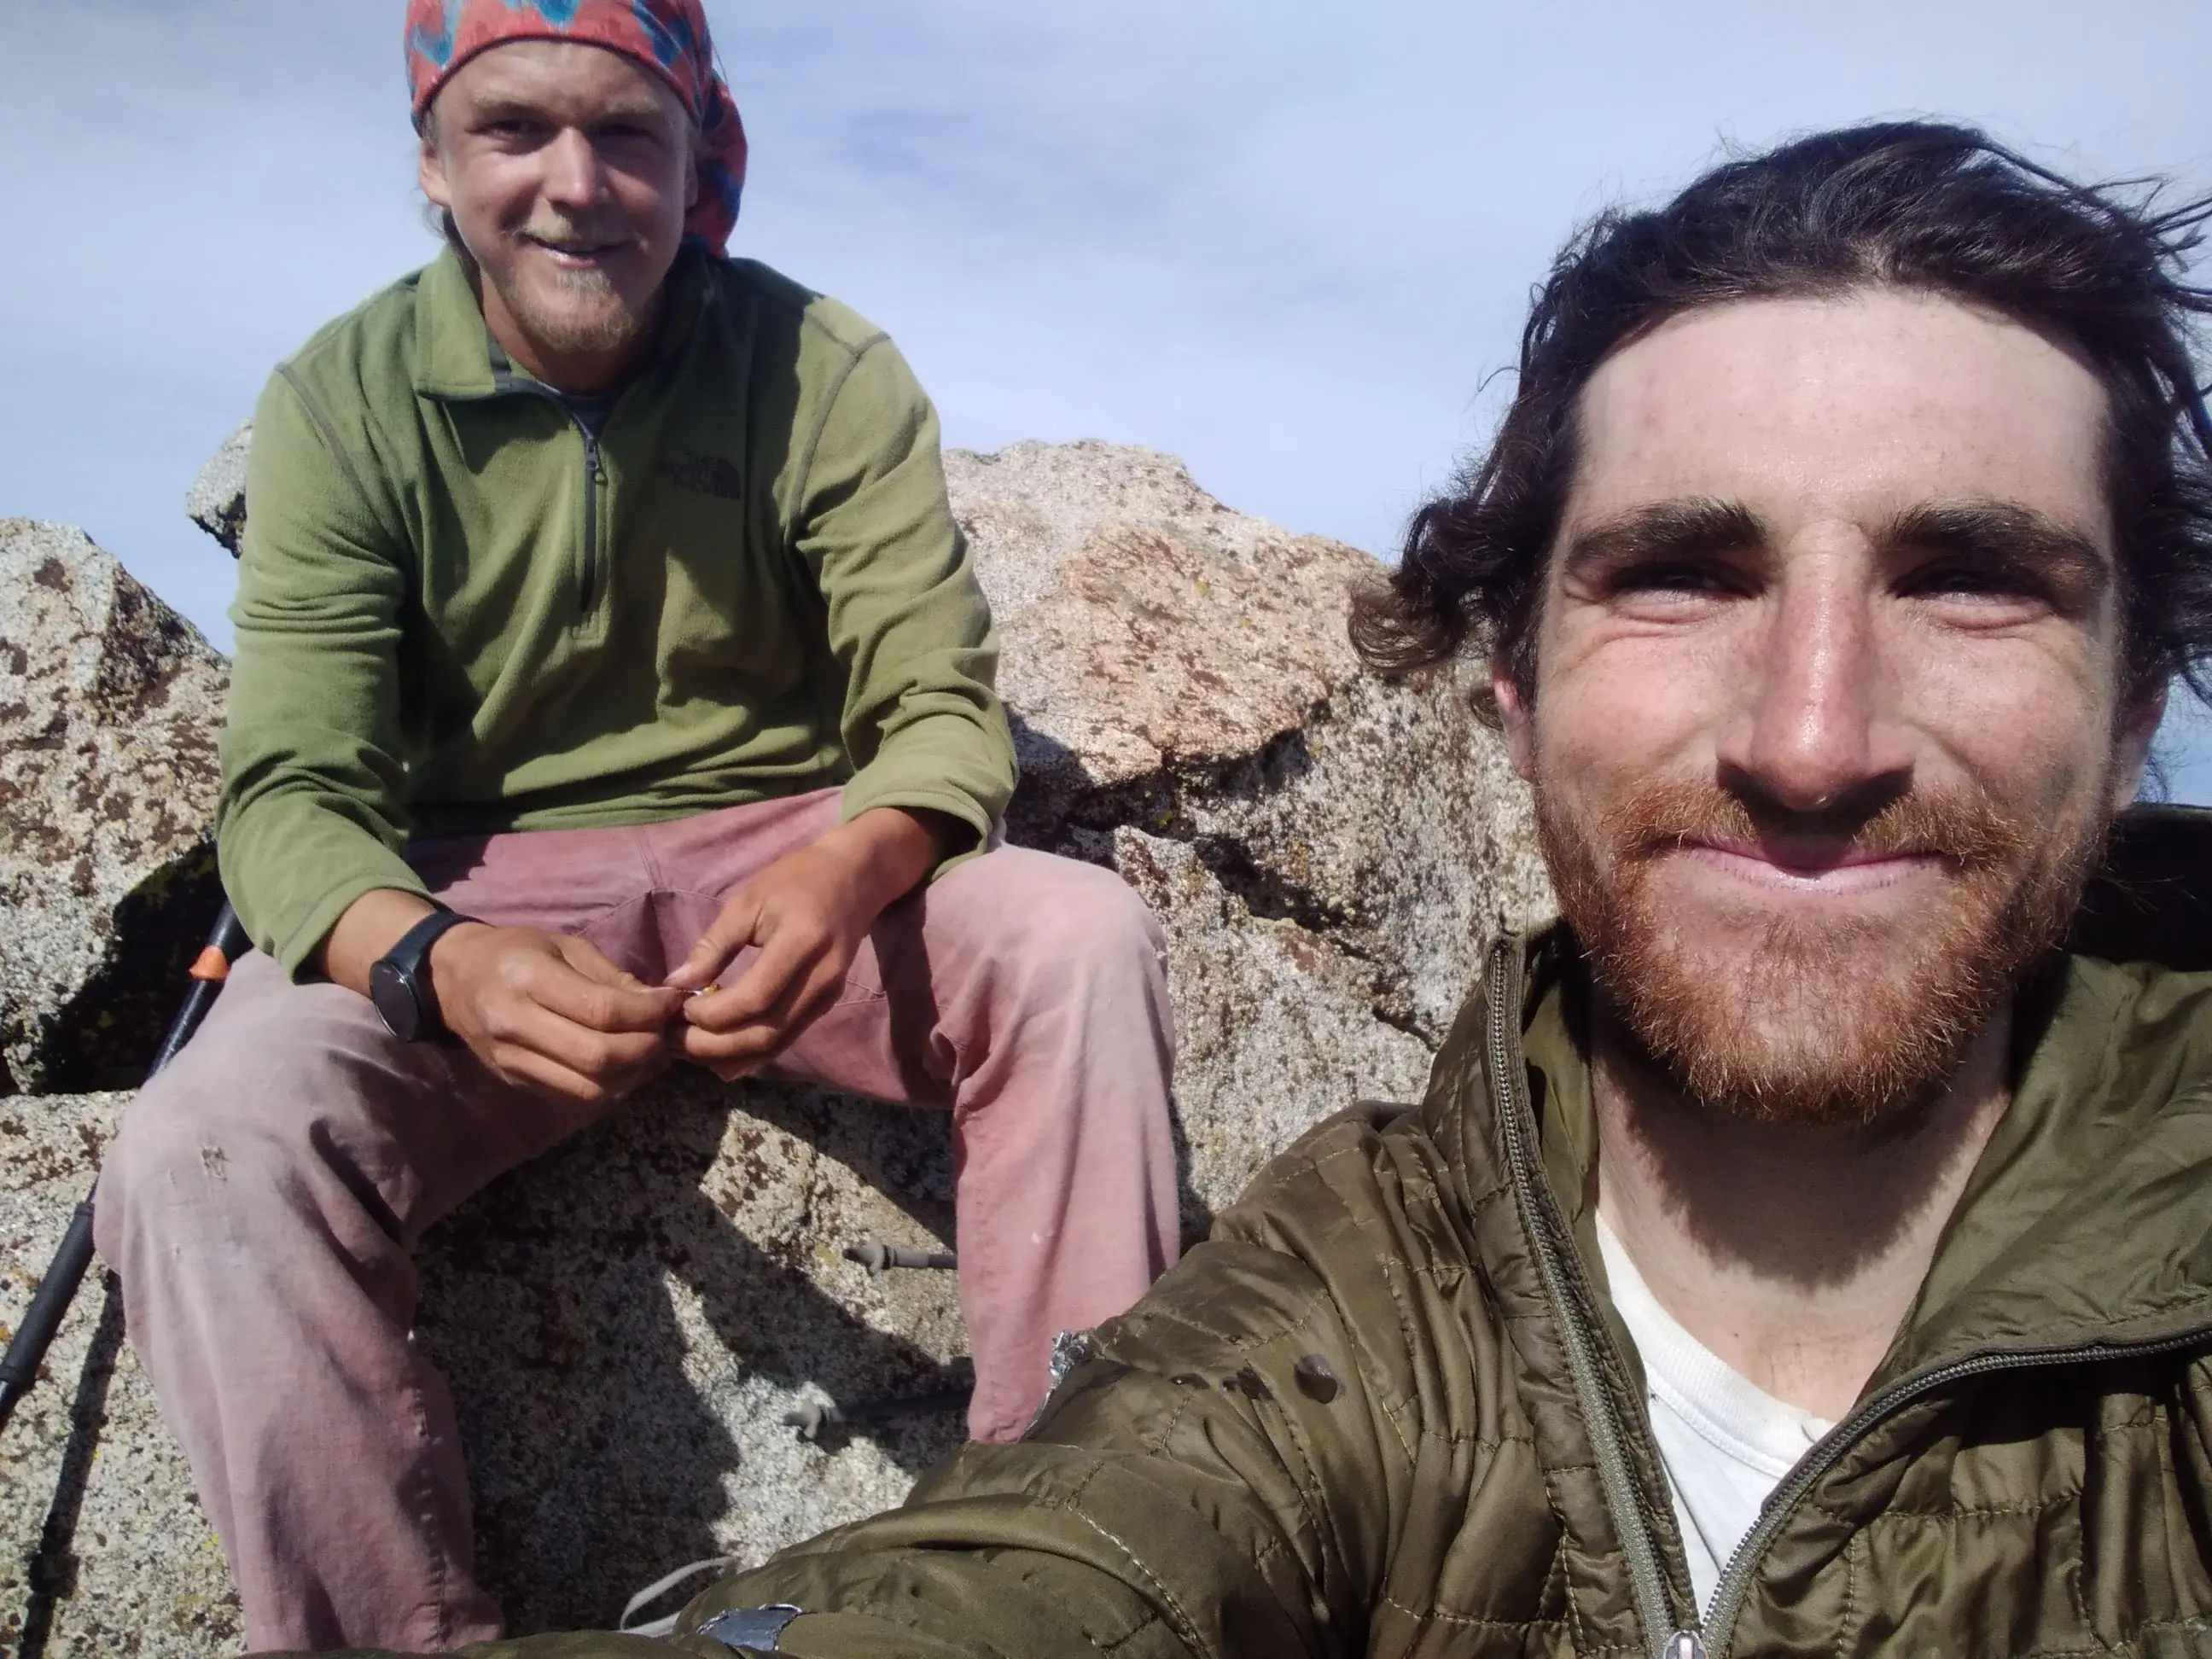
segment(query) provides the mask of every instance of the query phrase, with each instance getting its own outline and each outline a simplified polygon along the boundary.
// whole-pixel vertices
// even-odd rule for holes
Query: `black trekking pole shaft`
[[[18,1401],[28,1392],[85,1276],[94,1255],[94,1200],[89,1196],[76,1206],[58,1248],[0,1360],[0,1431],[4,1430]],[[188,1041],[221,989],[223,972],[246,944],[243,928],[226,900],[194,969],[191,987],[171,1024],[148,1073],[149,1079],[165,1067]]]

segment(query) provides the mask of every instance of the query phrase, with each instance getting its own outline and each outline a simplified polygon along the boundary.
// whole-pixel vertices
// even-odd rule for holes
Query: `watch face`
[[[392,1033],[404,1042],[414,1042],[420,1031],[422,1022],[420,1004],[407,977],[386,959],[373,963],[370,972],[370,996],[374,1006]]]

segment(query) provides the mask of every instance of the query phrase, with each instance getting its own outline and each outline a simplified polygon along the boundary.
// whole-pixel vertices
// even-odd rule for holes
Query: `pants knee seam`
[[[434,1484],[431,1469],[432,1437],[424,1386],[418,1374],[408,1382],[408,1397],[416,1437],[418,1459],[415,1474],[420,1490],[416,1515],[429,1565],[433,1642],[439,1651],[452,1646],[453,1607],[450,1592],[451,1574],[447,1547],[438,1526]],[[416,1366],[423,1363],[419,1355],[414,1357]]]

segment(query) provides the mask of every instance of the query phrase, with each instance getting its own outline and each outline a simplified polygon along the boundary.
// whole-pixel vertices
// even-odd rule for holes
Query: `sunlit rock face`
[[[1454,675],[1386,684],[1360,672],[1343,637],[1346,588],[1381,571],[1366,554],[1230,511],[1163,453],[1089,443],[947,454],[948,484],[1003,635],[1001,678],[1025,775],[1007,826],[1012,839],[1115,868],[1162,920],[1176,997],[1186,1232],[1195,1237],[1266,1159],[1315,1121],[1362,1099],[1413,1097],[1491,935],[1549,913],[1525,799]],[[952,1164],[946,1119],[807,1090],[720,1086],[699,1074],[656,1085],[603,1126],[498,1182],[429,1233],[418,1337],[453,1380],[475,1486],[481,1566],[519,1631],[612,1623],[630,1591],[683,1562],[715,1555],[752,1563],[787,1542],[894,1503],[959,1433],[957,1411],[906,1410],[808,1442],[783,1420],[807,1402],[866,1403],[957,1389],[967,1343],[952,1273],[867,1271],[842,1255],[861,1239],[950,1247]],[[0,1648],[33,1615],[47,1654],[202,1655],[237,1650],[235,1605],[184,1467],[94,1279],[88,1282],[42,1384],[9,1431],[0,1497]],[[0,1319],[14,1316],[54,1245],[127,1097],[114,1093],[0,1100]],[[173,790],[179,846],[206,836],[222,664],[208,653],[192,732],[208,770]],[[193,516],[234,541],[244,520],[242,433],[194,486]],[[158,1002],[120,1022],[118,1053],[149,1054],[177,985],[169,974]],[[48,866],[90,855],[100,819],[56,815]],[[38,1549],[58,1478],[76,1519]],[[133,764],[119,746],[86,774],[104,778]]]
[[[228,665],[204,641],[77,529],[25,520],[0,520],[0,1093],[78,1091],[129,1083],[144,1072],[180,969],[204,935],[216,896],[210,829],[217,788],[215,740],[228,688]]]
[[[1312,1122],[1361,1098],[1414,1097],[1491,936],[1548,915],[1550,902],[1525,799],[1495,735],[1474,719],[1465,678],[1448,672],[1389,684],[1360,671],[1345,636],[1346,590],[1382,574],[1369,555],[1233,512],[1201,490],[1175,458],[1139,448],[1024,443],[991,455],[948,455],[950,491],[1005,637],[1000,684],[1012,714],[1024,779],[1009,825],[1013,839],[1111,865],[1146,897],[1169,933],[1180,1046],[1177,1094],[1191,1155],[1186,1211],[1192,1225],[1232,1200],[1257,1166]]]

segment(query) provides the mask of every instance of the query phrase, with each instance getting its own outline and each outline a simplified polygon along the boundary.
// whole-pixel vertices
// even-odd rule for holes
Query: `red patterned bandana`
[[[467,60],[488,48],[517,40],[579,40],[617,52],[657,74],[677,93],[701,128],[700,195],[685,223],[686,234],[721,252],[736,222],[746,167],[747,145],[738,111],[715,64],[702,0],[409,0],[404,40],[416,124],[446,80]]]

